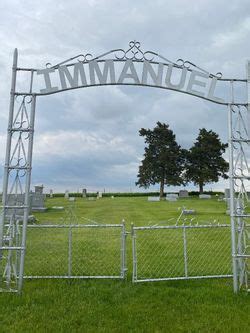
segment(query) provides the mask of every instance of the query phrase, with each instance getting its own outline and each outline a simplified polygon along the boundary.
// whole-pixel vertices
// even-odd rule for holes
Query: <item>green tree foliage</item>
[[[212,131],[208,131],[204,128],[202,128],[193,146],[186,154],[186,160],[185,175],[186,181],[192,182],[196,185],[199,185],[199,189],[200,193],[203,193],[203,188],[206,183],[218,182],[219,177],[228,178],[226,174],[230,165],[225,161],[222,155],[227,147],[227,144],[223,144],[220,140],[218,134]]]
[[[141,187],[147,188],[151,185],[160,184],[160,197],[163,197],[164,193],[164,185],[180,185],[183,183],[182,174],[184,161],[182,148],[177,144],[173,131],[169,129],[169,125],[157,121],[157,125],[153,130],[141,128],[139,132],[140,136],[144,136],[146,145],[145,149],[144,158],[140,167],[139,166],[138,181],[135,183]]]

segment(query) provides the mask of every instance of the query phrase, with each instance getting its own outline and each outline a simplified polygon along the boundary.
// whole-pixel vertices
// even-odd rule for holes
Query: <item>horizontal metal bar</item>
[[[32,276],[26,275],[22,278],[27,279],[123,279],[123,277],[121,276],[67,276],[69,275],[61,276]]]
[[[61,224],[63,225],[57,224],[50,225],[48,224],[42,224],[38,225],[27,225],[28,228],[114,228],[120,228],[124,226],[121,224],[111,224],[99,225],[101,224],[95,225],[91,225],[77,224],[73,225],[67,224],[69,225]]]
[[[233,217],[237,217],[235,218],[239,217],[250,218],[250,214],[233,214]]]
[[[22,247],[18,246],[20,247],[10,246],[2,246],[4,247],[0,247],[0,250],[25,250],[25,247]]]
[[[242,143],[240,142],[246,143],[250,143],[250,140],[248,139],[233,139],[229,141],[234,142],[235,142],[238,143],[236,142]]]
[[[19,132],[17,133],[22,132],[22,133],[25,132],[34,132],[34,130],[29,128],[14,128],[12,127],[7,130],[10,132]]]
[[[0,288],[0,293],[18,293],[18,290],[16,289],[6,289]]]
[[[28,170],[26,171],[33,169],[31,167],[23,166],[7,166],[7,169],[12,170]]]
[[[250,178],[250,176],[234,176],[231,178],[236,179],[242,179],[249,180]]]
[[[228,106],[228,105],[243,106],[247,107],[248,103],[241,103],[221,102],[201,96],[199,96],[193,93],[188,92],[184,90],[180,90],[173,88],[154,85],[149,84],[127,83],[110,83],[100,84],[95,83],[97,84],[93,84],[75,87],[68,88],[64,89],[59,89],[61,90],[45,93],[34,93],[20,92],[16,92],[15,95],[20,96],[43,96],[55,94],[65,91],[83,88],[95,87],[100,86],[139,86],[155,88],[174,91],[194,96],[214,103],[216,104]]]
[[[38,70],[31,68],[25,68],[17,67],[16,70],[19,71],[32,71],[33,72]]]
[[[212,228],[229,228],[230,226],[230,224],[221,224],[219,225],[182,225],[164,226],[155,226],[133,227],[133,230],[146,230],[163,229],[195,229]]]
[[[236,258],[250,258],[250,253],[249,255],[245,254],[237,254],[233,256]]]
[[[230,278],[234,275],[231,274],[229,275],[218,275],[202,276],[198,276],[182,277],[164,278],[146,279],[137,279],[133,281],[135,282],[149,282],[166,281],[170,281],[185,280],[202,279],[222,278]]]
[[[12,205],[14,206],[5,205],[7,206],[0,206],[0,208],[7,209],[18,209],[27,208],[30,206],[24,205],[19,205],[21,206],[14,205],[16,206]]]

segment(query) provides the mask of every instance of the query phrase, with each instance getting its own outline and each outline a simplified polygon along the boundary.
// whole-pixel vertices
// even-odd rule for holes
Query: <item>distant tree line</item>
[[[156,128],[151,129],[140,128],[139,135],[144,137],[145,145],[144,157],[139,168],[137,185],[141,187],[147,188],[151,185],[160,184],[160,197],[164,197],[164,185],[171,186],[186,185],[191,182],[199,186],[199,193],[202,194],[205,183],[218,182],[220,177],[226,179],[229,166],[228,162],[222,157],[227,147],[227,144],[222,143],[218,135],[211,130],[207,131],[205,128],[199,129],[199,134],[194,144],[189,150],[181,148],[176,141],[175,135],[168,124],[157,122]]]

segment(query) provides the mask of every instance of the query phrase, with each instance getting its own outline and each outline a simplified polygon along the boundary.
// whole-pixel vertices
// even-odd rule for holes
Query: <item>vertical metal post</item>
[[[248,135],[248,139],[250,139],[250,61],[247,61],[247,80],[246,84],[247,92],[247,125]]]
[[[8,130],[7,137],[6,150],[5,161],[4,172],[3,183],[2,206],[3,206],[2,211],[0,218],[0,249],[3,245],[3,233],[5,220],[8,190],[9,172],[9,165],[11,150],[12,128],[14,111],[15,97],[16,82],[17,70],[18,53],[17,49],[14,50],[13,59],[12,76],[10,96],[9,113]],[[1,249],[0,251],[0,260],[1,258]]]
[[[30,122],[29,133],[28,140],[29,138],[28,146],[27,163],[26,180],[25,187],[24,210],[23,220],[22,237],[21,248],[20,268],[19,273],[18,290],[20,293],[22,289],[23,279],[24,267],[25,255],[26,237],[28,217],[29,212],[30,192],[31,174],[32,166],[33,144],[34,129],[35,115],[36,99],[36,95],[32,95],[31,107]]]
[[[236,247],[236,231],[234,214],[235,212],[235,203],[234,196],[235,198],[234,187],[234,165],[233,138],[232,115],[233,109],[232,111],[232,106],[233,105],[229,104],[228,111],[228,137],[229,159],[229,171],[230,193],[230,209],[231,231],[231,245],[232,257],[233,279],[233,288],[235,293],[239,292],[238,291],[238,275],[237,268]],[[233,103],[233,82],[231,82],[231,99]]]
[[[136,282],[137,280],[137,264],[136,247],[136,237],[135,233],[134,226],[135,225],[131,224],[131,228],[132,244],[132,250],[133,264],[132,281],[132,282]]]
[[[183,227],[183,243],[184,259],[184,267],[185,277],[188,277],[188,264],[187,249],[187,244],[186,233],[186,229],[184,225]]]
[[[69,228],[68,239],[68,277],[71,277],[72,273],[72,227]]]
[[[125,226],[125,222],[123,219],[122,223],[121,240],[121,276],[124,280],[125,277],[126,271],[126,233]]]

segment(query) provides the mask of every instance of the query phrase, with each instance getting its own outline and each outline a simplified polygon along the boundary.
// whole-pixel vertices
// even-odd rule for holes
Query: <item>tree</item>
[[[138,135],[145,137],[145,142],[147,146],[145,148],[144,158],[141,165],[139,167],[139,172],[137,176],[140,179],[135,183],[141,187],[147,188],[151,185],[160,183],[160,197],[162,198],[164,194],[164,185],[181,185],[183,182],[182,175],[184,158],[183,157],[183,152],[181,148],[177,143],[173,131],[169,129],[169,125],[157,121],[157,125],[153,130],[141,128]]]
[[[219,138],[218,134],[212,131],[208,131],[203,127],[200,131],[195,143],[194,144],[187,153],[186,157],[185,176],[186,180],[194,182],[195,185],[199,185],[199,191],[202,195],[204,184],[212,182],[218,182],[219,177],[228,178],[226,172],[228,171],[229,165],[224,159],[222,155],[225,151],[228,145],[221,142]]]

